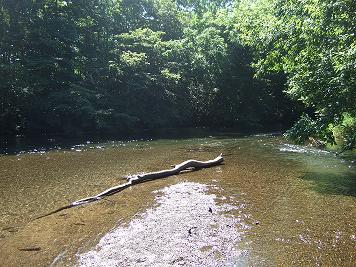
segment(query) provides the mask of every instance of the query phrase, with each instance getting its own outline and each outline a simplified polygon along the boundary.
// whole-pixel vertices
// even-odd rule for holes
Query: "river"
[[[68,145],[6,150],[0,156],[0,259],[0,266],[137,266],[288,266],[292,265],[315,266],[354,266],[356,258],[356,165],[353,158],[341,157],[327,151],[289,144],[282,136],[266,135],[256,135],[246,136],[214,133],[193,137],[101,142],[93,140]],[[36,218],[73,201],[96,194],[112,186],[125,182],[122,176],[165,169],[188,159],[206,160],[214,158],[223,152],[225,161],[223,165],[136,185],[117,194],[97,202],[63,211],[40,219]]]

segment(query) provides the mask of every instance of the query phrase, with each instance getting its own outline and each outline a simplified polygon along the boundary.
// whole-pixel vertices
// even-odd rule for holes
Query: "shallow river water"
[[[326,151],[292,145],[281,137],[269,135],[239,136],[223,134],[197,138],[163,139],[144,141],[111,141],[102,143],[90,141],[67,148],[27,150],[17,153],[0,155],[0,266],[295,266],[356,266],[356,164],[352,158],[342,158]],[[40,219],[36,218],[71,202],[95,194],[125,181],[122,176],[165,169],[188,159],[206,160],[216,158],[222,152],[226,161],[222,165],[137,185],[97,202],[63,211]]]

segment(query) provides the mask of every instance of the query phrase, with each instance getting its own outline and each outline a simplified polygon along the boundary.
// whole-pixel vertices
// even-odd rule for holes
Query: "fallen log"
[[[103,198],[117,193],[127,188],[137,184],[153,180],[167,177],[178,174],[183,171],[188,170],[195,170],[215,166],[221,164],[224,160],[221,153],[218,157],[212,160],[205,161],[189,160],[183,162],[183,163],[176,165],[171,169],[164,170],[160,171],[141,174],[129,176],[127,178],[128,182],[110,188],[94,196],[89,197],[85,198],[75,201],[68,205],[60,208],[49,213],[36,218],[37,219],[45,217],[59,212],[63,210],[78,206],[103,199]]]

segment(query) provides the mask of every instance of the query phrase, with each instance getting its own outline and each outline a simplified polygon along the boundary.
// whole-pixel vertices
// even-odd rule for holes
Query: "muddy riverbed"
[[[15,154],[1,154],[0,159],[0,192],[2,200],[0,206],[0,266],[288,266],[292,265],[325,266],[354,266],[356,259],[356,169],[353,158],[343,158],[326,151],[292,145],[281,137],[259,135],[242,137],[222,135],[216,135],[201,138],[167,139],[143,141],[113,141],[101,143],[92,140],[66,148],[26,150]],[[171,177],[138,185],[98,202],[67,210],[36,220],[35,218],[78,199],[93,195],[124,181],[122,176],[164,169],[188,159],[209,160],[220,154],[224,154],[225,161],[223,165]]]

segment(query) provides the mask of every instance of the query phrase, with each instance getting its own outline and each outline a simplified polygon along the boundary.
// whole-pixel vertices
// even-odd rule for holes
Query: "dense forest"
[[[299,143],[314,140],[320,144],[338,143],[348,150],[356,145],[356,3],[351,0],[144,0],[0,0],[0,136],[51,134],[69,135],[96,134],[128,134],[136,130],[170,127],[223,127],[259,130],[274,127],[281,129],[288,127],[287,136]]]

